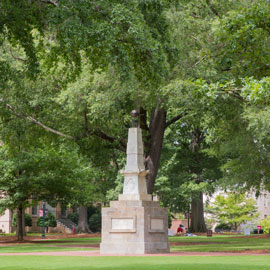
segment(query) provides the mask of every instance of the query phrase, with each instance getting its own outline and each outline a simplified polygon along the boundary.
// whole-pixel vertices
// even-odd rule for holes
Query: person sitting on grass
[[[182,234],[184,231],[184,225],[183,224],[179,224],[179,226],[177,230],[177,234],[183,235]]]

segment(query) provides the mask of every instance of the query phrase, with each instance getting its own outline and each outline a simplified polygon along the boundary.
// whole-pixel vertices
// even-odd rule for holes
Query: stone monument
[[[124,175],[124,183],[123,194],[119,195],[118,201],[110,201],[110,207],[102,209],[102,240],[100,246],[100,254],[116,254],[120,255],[131,254],[169,253],[168,234],[168,210],[165,208],[161,208],[158,201],[152,201],[152,196],[147,194],[146,179],[147,172],[144,165],[144,154],[141,129],[137,126],[129,129],[127,149],[127,161],[125,170],[120,172]]]

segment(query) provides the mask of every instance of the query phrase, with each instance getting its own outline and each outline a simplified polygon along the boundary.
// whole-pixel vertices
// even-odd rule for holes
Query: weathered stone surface
[[[119,194],[119,201],[110,201],[110,208],[102,208],[102,241],[100,247],[100,254],[116,254],[120,255],[131,254],[162,253],[169,252],[168,237],[168,212],[166,208],[161,208],[158,201],[152,201],[152,196],[147,194],[146,181],[145,177],[147,173],[144,166],[143,159],[143,149],[142,136],[140,128],[130,128],[129,133],[127,152],[127,163],[125,169],[122,173],[125,176],[123,194]]]
[[[100,246],[100,250],[101,254],[120,254],[118,255],[133,254],[160,253],[169,252],[168,237],[168,213],[166,208],[161,208],[157,202],[149,201],[113,201],[110,208],[103,208],[102,213],[102,242]]]
[[[146,180],[145,177],[147,175],[147,171],[145,170],[143,152],[144,154],[143,146],[141,128],[130,128],[129,131],[127,149],[127,161],[126,166],[124,171],[121,171],[125,178],[124,181],[123,196],[119,196],[119,200],[151,200],[151,196],[147,194]]]
[[[150,194],[120,194],[119,197],[119,201],[125,200],[124,201],[128,200],[133,201],[131,200],[136,200],[151,201],[152,197]]]
[[[135,225],[134,223],[134,219],[132,218],[112,218],[111,221],[111,229],[114,230],[120,230],[118,231],[125,230],[133,230]]]

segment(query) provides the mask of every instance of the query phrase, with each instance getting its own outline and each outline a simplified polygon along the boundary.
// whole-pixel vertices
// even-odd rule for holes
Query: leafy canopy
[[[251,198],[247,198],[245,194],[227,193],[229,194],[225,195],[220,194],[216,197],[214,202],[210,205],[209,209],[216,219],[220,224],[228,224],[236,230],[239,225],[248,221],[255,220],[258,216],[256,205],[255,206],[256,202]]]

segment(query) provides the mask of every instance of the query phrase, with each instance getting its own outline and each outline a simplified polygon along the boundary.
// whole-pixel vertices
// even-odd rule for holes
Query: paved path
[[[161,254],[156,254],[134,255],[123,255],[126,256],[139,256],[137,257],[144,256],[248,256],[253,255],[257,256],[266,255],[270,256],[270,253],[259,253],[253,252],[243,253],[239,253],[233,252],[235,253],[223,252],[169,252],[171,253]],[[0,256],[12,256],[17,255],[22,256],[29,255],[34,256],[32,255],[45,256],[120,256],[118,255],[100,255],[99,251],[97,250],[93,250],[95,251],[70,251],[48,252],[44,252],[22,253],[0,253]]]

